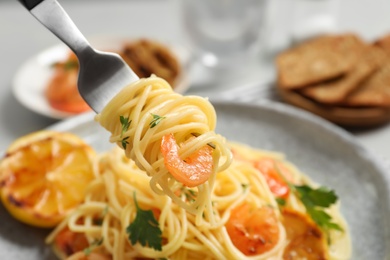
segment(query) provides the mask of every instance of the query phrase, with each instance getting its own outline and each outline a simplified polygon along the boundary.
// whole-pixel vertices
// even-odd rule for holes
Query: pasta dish
[[[46,242],[54,245],[56,252],[64,258],[75,259],[276,259],[349,259],[351,252],[350,239],[347,225],[340,213],[338,200],[334,191],[316,184],[280,154],[253,148],[237,143],[229,142],[214,132],[216,121],[215,111],[207,99],[193,96],[184,97],[173,92],[168,83],[160,78],[153,76],[133,83],[122,90],[95,119],[112,134],[110,140],[118,146],[98,156],[95,161],[95,177],[88,185],[84,201],[63,220],[48,237]]]
[[[131,160],[125,157],[119,147],[104,154],[98,158],[99,176],[89,185],[85,201],[74,211],[51,233],[46,242],[55,245],[57,252],[67,253],[70,259],[84,259],[85,255],[102,257],[98,259],[287,259],[348,259],[350,255],[350,241],[347,226],[339,211],[338,202],[322,210],[317,206],[316,211],[328,215],[332,221],[316,223],[310,216],[299,192],[293,189],[306,189],[323,196],[330,193],[323,188],[315,189],[316,185],[291,164],[283,159],[283,155],[254,149],[240,144],[231,143],[235,158],[229,168],[216,174],[214,188],[211,193],[212,211],[216,222],[214,226],[196,224],[196,216],[177,205],[169,197],[156,194],[149,186],[150,178]],[[192,188],[182,187],[175,192],[190,202],[201,195]],[[138,218],[139,214],[146,218],[144,214],[149,211],[156,223],[151,225],[143,223]],[[294,186],[289,187],[275,176],[277,168]],[[137,233],[141,242],[131,243],[132,236],[129,231]],[[130,223],[137,223],[133,228]],[[338,228],[328,228],[333,225]]]

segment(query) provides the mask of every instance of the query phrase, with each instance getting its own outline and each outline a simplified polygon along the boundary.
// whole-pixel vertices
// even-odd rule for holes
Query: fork
[[[71,49],[76,54],[80,66],[77,83],[79,92],[88,105],[97,113],[101,112],[107,103],[124,87],[140,78],[134,73],[123,59],[118,54],[100,51],[93,48],[76,26],[61,5],[55,0],[18,0],[33,16]]]

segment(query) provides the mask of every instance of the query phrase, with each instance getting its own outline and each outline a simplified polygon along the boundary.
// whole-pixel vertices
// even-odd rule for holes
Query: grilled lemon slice
[[[13,217],[27,224],[42,227],[52,227],[59,223],[67,213],[83,201],[87,184],[95,177],[94,165],[95,151],[80,138],[70,133],[65,133],[43,130],[22,137],[16,140],[11,144],[0,162],[0,191],[1,199],[5,207]]]

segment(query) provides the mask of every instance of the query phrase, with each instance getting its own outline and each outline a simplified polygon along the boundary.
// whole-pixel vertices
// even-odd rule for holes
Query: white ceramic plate
[[[57,110],[51,107],[44,96],[44,92],[49,80],[53,73],[51,65],[68,57],[69,49],[65,44],[59,44],[45,50],[23,63],[14,76],[13,85],[13,91],[14,95],[19,102],[27,108],[40,114],[56,119],[64,119],[75,115],[73,114]],[[183,69],[183,73],[179,79],[175,91],[179,93],[185,93],[189,86],[189,79],[187,71],[190,57],[188,50],[180,46],[171,45],[170,48],[176,54]],[[90,39],[91,45],[95,48],[101,50],[107,50],[111,51],[120,50],[124,43],[132,40],[124,37],[103,36]]]
[[[233,141],[238,141],[256,147],[285,153],[287,159],[293,163],[314,180],[319,183],[335,190],[341,201],[341,210],[349,224],[353,243],[353,255],[351,259],[358,260],[379,260],[390,254],[389,248],[390,244],[389,218],[390,177],[375,157],[358,144],[351,135],[326,121],[303,111],[278,103],[265,101],[261,104],[255,105],[247,105],[229,102],[213,102],[218,116],[218,124],[217,131]],[[10,216],[3,208],[0,213],[1,223],[0,228],[0,259],[51,259],[50,251],[43,243],[44,237],[47,232],[20,224]],[[108,143],[108,133],[93,121],[94,114],[90,113],[69,119],[53,126],[51,129],[76,133],[82,137],[99,151],[105,151],[113,145]]]

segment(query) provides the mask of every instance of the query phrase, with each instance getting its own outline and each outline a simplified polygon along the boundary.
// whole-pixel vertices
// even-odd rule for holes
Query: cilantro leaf
[[[326,208],[337,202],[337,196],[333,190],[330,190],[324,187],[321,187],[314,189],[309,186],[305,185],[298,186],[294,184],[293,189],[297,194],[306,209],[307,212],[316,224],[320,227],[327,231],[331,229],[342,231],[342,228],[337,224],[333,222],[331,216],[325,212],[323,208]]]
[[[143,246],[147,246],[154,249],[158,251],[162,251],[162,232],[159,226],[159,222],[155,218],[152,210],[142,210],[139,206],[136,199],[136,195],[134,192],[134,202],[136,206],[137,211],[136,216],[133,222],[126,228],[126,232],[128,233],[129,239],[132,245],[134,245],[138,242]]]
[[[158,125],[161,121],[162,120],[166,118],[162,116],[161,116],[151,113],[151,114],[153,118],[151,122],[149,124],[150,128],[153,128]]]

